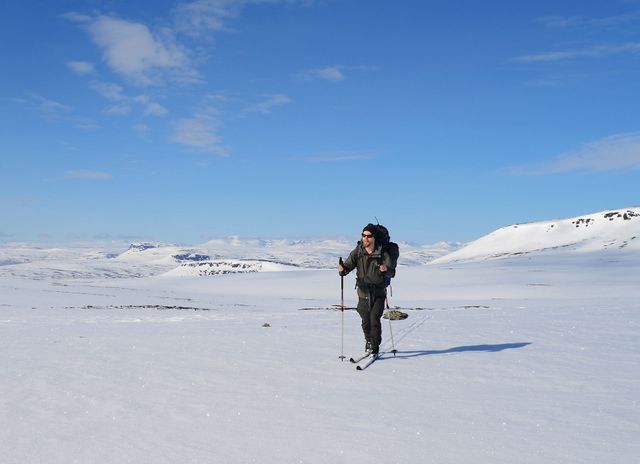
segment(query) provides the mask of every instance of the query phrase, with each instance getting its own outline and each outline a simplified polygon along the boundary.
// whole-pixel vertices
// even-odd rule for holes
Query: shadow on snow
[[[410,358],[422,356],[469,352],[497,352],[509,349],[515,349],[524,347],[531,344],[530,342],[522,342],[518,343],[513,343],[495,344],[491,345],[487,344],[454,347],[443,350],[431,350],[409,351],[397,351],[395,357],[392,353],[388,352],[381,356],[378,360],[386,360],[396,358]]]

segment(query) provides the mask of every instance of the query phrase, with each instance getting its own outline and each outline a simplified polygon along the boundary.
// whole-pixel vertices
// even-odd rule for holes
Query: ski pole
[[[344,276],[341,271],[341,354],[339,358],[343,362],[345,358],[344,353]],[[339,259],[339,266],[343,266],[344,264],[341,256]]]
[[[397,351],[395,345],[392,328],[390,313],[390,309],[388,301],[388,298],[385,298],[385,301],[387,309],[387,313],[389,324],[389,328],[392,344],[392,352],[395,358]]]

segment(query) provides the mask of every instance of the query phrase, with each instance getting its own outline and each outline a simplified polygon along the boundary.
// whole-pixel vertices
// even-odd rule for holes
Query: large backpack
[[[398,244],[391,241],[388,229],[382,225],[378,224],[374,225],[376,229],[375,235],[376,243],[382,245],[382,251],[388,253],[390,257],[392,262],[393,272],[393,276],[395,276],[395,270],[397,266],[397,262],[399,258],[399,248]],[[392,276],[385,276],[385,287],[390,285]]]

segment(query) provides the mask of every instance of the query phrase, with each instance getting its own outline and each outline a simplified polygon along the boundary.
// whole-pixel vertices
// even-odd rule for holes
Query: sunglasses
[[[373,237],[373,235],[371,234],[362,234],[362,237],[365,238],[369,238],[369,239]]]

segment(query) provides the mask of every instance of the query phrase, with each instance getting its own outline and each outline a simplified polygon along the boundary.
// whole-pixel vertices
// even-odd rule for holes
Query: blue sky
[[[0,241],[68,241],[106,239],[146,239],[195,244],[214,237],[311,238],[352,237],[376,217],[391,229],[393,239],[424,243],[471,240],[510,223],[557,218],[637,205],[640,180],[640,91],[640,1],[509,1],[254,0],[94,1],[24,1],[4,4],[0,32],[2,42],[0,184]]]

